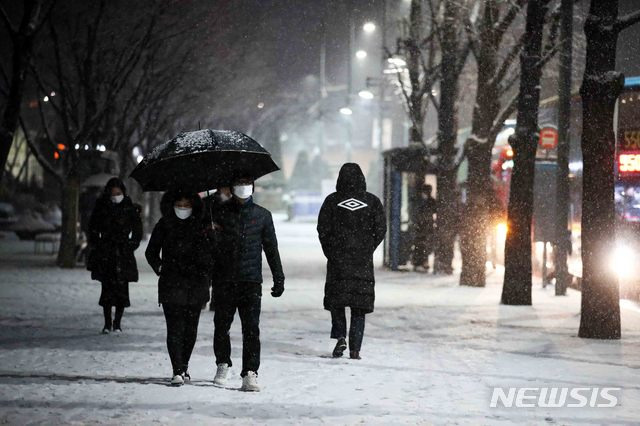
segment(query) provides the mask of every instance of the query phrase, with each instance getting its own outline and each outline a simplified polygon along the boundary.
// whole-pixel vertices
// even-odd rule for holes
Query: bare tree
[[[583,275],[582,280],[582,304],[579,336],[584,338],[619,339],[621,334],[618,282],[613,271],[603,266],[603,260],[608,257],[614,243],[615,230],[614,185],[615,140],[613,119],[616,101],[623,87],[625,76],[615,71],[616,48],[618,36],[621,31],[640,21],[640,11],[618,18],[618,0],[607,1],[592,0],[584,29],[587,41],[586,62],[580,93],[582,97],[583,113],[582,151],[583,155],[582,250]]]
[[[514,165],[511,180],[511,188],[508,209],[508,230],[505,251],[505,272],[501,303],[511,305],[531,305],[531,223],[533,207],[533,188],[536,150],[538,143],[538,107],[540,95],[540,81],[543,63],[542,56],[542,46],[544,23],[548,8],[548,0],[528,2],[524,45],[520,58],[520,88],[518,96],[518,106],[516,130],[509,140],[514,152]]]
[[[24,0],[22,10],[22,15],[16,28],[6,9],[0,4],[0,15],[12,45],[11,68],[9,74],[2,69],[3,88],[1,92],[6,98],[2,111],[0,126],[0,183],[4,175],[5,166],[11,147],[16,129],[19,123],[20,108],[24,91],[29,62],[31,57],[34,41],[55,1],[50,2],[43,0]]]

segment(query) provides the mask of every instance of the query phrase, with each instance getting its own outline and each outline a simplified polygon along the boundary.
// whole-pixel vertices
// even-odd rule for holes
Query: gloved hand
[[[276,298],[281,296],[283,294],[284,290],[284,285],[283,281],[278,283],[274,283],[274,285],[271,289],[271,293],[272,297]]]

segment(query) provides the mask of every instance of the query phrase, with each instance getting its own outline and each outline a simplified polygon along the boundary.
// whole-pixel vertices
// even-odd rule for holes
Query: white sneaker
[[[101,334],[102,334],[106,335],[110,333],[110,329],[107,328],[103,328],[101,332]]]
[[[248,371],[246,375],[242,379],[242,385],[241,390],[247,392],[259,392],[260,389],[257,383],[257,373],[252,371]]]
[[[181,376],[183,375],[174,375],[171,380],[171,385],[174,386],[182,386],[184,383],[184,378]]]
[[[216,374],[213,381],[214,385],[223,386],[226,384],[227,375],[229,370],[229,367],[227,363],[222,363],[217,365],[217,369]]]

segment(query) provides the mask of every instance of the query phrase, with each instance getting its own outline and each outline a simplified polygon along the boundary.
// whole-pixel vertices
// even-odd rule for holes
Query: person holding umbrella
[[[188,368],[190,358],[196,342],[201,306],[209,300],[209,273],[212,263],[211,250],[202,219],[203,205],[197,194],[179,191],[170,191],[163,196],[164,215],[153,229],[145,255],[148,262],[159,278],[158,285],[158,303],[162,305],[167,327],[167,346],[173,370],[171,385],[180,386],[190,379]],[[167,208],[170,202],[173,208]]]
[[[242,391],[259,391],[257,376],[260,360],[259,318],[261,309],[262,283],[262,251],[264,250],[274,281],[270,294],[274,297],[280,297],[284,291],[284,278],[272,216],[269,211],[253,202],[252,196],[254,188],[252,179],[247,177],[236,180],[232,186],[233,199],[216,211],[214,217],[213,236],[218,255],[216,270],[217,274],[214,295],[215,310],[214,319],[214,349],[217,367],[214,384],[221,386],[225,384],[229,368],[232,364],[229,331],[237,309],[242,325],[243,345],[242,368]]]
[[[89,220],[88,231],[88,240],[90,249],[87,261],[87,268],[91,273],[91,278],[101,282],[102,290],[98,305],[103,306],[104,321],[103,334],[108,334],[112,331],[121,333],[121,321],[125,308],[130,306],[129,289],[129,282],[138,282],[138,271],[134,252],[139,246],[142,236],[142,222],[140,216],[140,212],[127,195],[124,183],[118,178],[113,177],[107,182],[101,195],[97,200]],[[115,306],[115,317],[112,321],[112,310]]]
[[[351,320],[349,332],[350,359],[359,359],[365,324],[365,314],[373,312],[375,295],[374,286],[373,252],[385,237],[386,229],[383,207],[378,197],[366,191],[366,181],[359,165],[354,163],[345,163],[340,170],[335,192],[326,197],[319,214],[317,229],[322,249],[327,260],[327,273],[325,287],[324,307],[331,312],[332,327],[331,338],[338,340],[333,351],[333,357],[341,357],[347,346],[346,338],[347,326],[345,308],[350,306]]]

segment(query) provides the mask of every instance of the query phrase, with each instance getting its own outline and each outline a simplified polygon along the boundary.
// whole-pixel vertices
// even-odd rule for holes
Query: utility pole
[[[558,165],[556,203],[557,201],[557,221],[556,225],[555,260],[554,258],[556,281],[555,292],[556,296],[565,295],[569,279],[567,260],[571,239],[570,229],[568,229],[569,217],[569,167],[571,104],[572,37],[573,0],[561,0],[561,24],[560,33],[561,41],[559,78],[558,133],[557,164]]]

